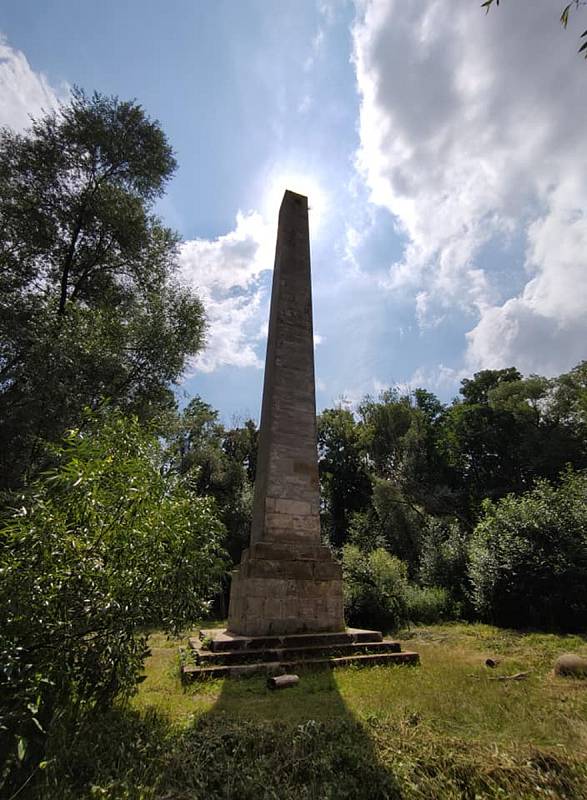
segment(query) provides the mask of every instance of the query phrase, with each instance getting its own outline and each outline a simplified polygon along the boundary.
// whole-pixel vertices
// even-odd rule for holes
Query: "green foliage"
[[[367,511],[355,512],[350,517],[347,535],[347,544],[351,544],[366,552],[374,550],[381,547],[385,547],[385,543],[381,534],[379,520],[372,506]]]
[[[397,392],[392,389],[382,393],[378,402],[367,396],[359,406],[359,412],[363,422],[363,435],[366,442],[370,456],[374,464],[376,472],[383,477],[391,477],[396,473],[401,464],[404,454],[403,440],[410,428],[413,416],[409,398],[399,396]]]
[[[483,516],[475,529],[471,544],[471,563],[470,572],[475,608],[483,617],[504,625],[571,630],[584,630],[587,611],[587,474],[576,474],[569,470],[557,487],[544,480],[538,481],[534,489],[519,498],[511,494],[497,503],[485,502]]]
[[[199,495],[206,495],[214,498],[226,531],[226,547],[234,563],[239,563],[242,550],[247,546],[252,512],[253,486],[256,468],[257,428],[253,420],[247,420],[243,426],[228,430],[219,422],[218,412],[196,395],[168,428],[166,455],[168,469],[184,476],[192,484]]]
[[[391,481],[376,479],[374,483],[372,504],[376,514],[380,536],[387,550],[407,565],[410,575],[414,575],[417,570],[419,557],[421,532],[426,522],[426,517],[416,505],[404,496],[398,488]]]
[[[349,544],[343,547],[342,557],[346,621],[351,625],[374,628],[390,631],[396,630],[407,622],[406,592],[407,588],[407,570],[405,564],[382,548],[366,553]]]
[[[203,342],[203,310],[197,298],[176,283],[177,236],[152,215],[152,207],[176,167],[172,151],[158,123],[150,120],[138,104],[96,94],[90,97],[76,89],[68,105],[35,121],[24,135],[3,128],[0,135],[0,489],[22,486],[24,471],[40,466],[39,440],[57,441],[65,429],[79,424],[85,405],[95,406],[104,398],[147,419],[173,403],[168,385],[182,373],[187,356],[197,353]]]
[[[468,576],[468,541],[487,497],[494,502],[511,493],[521,494],[531,489],[537,479],[544,478],[556,483],[568,462],[577,470],[587,469],[587,361],[553,380],[534,375],[524,379],[517,369],[485,370],[462,382],[461,397],[446,407],[431,393],[418,388],[408,396],[392,390],[383,392],[378,399],[367,397],[359,406],[356,419],[349,410],[333,409],[323,412],[320,421],[321,480],[326,532],[337,546],[351,543],[366,551],[383,547],[408,565],[410,579],[446,589],[465,617],[472,614]]]
[[[430,518],[422,533],[422,545],[419,566],[419,579],[425,587],[439,587],[447,591],[451,599],[460,609],[461,614],[469,612],[469,582],[468,578],[469,560],[469,535],[456,520],[447,520]]]
[[[415,624],[435,624],[454,619],[458,617],[458,608],[452,600],[448,591],[442,587],[434,586],[420,586],[413,584],[409,584],[406,591],[407,611],[409,622]]]
[[[319,417],[317,423],[320,474],[323,500],[326,506],[327,518],[327,533],[332,544],[337,547],[341,546],[345,541],[351,516],[355,512],[360,511],[368,506],[371,486],[361,439],[361,433],[351,412],[342,408],[326,409]]]
[[[488,400],[489,392],[500,386],[513,382],[517,382],[521,380],[522,376],[516,368],[512,367],[499,370],[483,370],[474,374],[473,378],[469,379],[462,379],[460,392],[466,402],[472,405],[481,404],[487,404]]]
[[[4,708],[1,749],[13,752],[13,759],[35,762],[42,751],[44,735],[62,714],[82,714],[96,705],[104,708],[116,697],[133,693],[147,652],[145,626],[157,624],[172,632],[202,616],[223,569],[220,546],[222,529],[210,500],[197,498],[181,478],[161,474],[161,452],[157,440],[143,433],[136,420],[124,418],[119,411],[102,417],[88,417],[83,428],[70,431],[54,454],[57,466],[42,476],[21,499],[22,504],[2,530],[0,601],[0,686]]]

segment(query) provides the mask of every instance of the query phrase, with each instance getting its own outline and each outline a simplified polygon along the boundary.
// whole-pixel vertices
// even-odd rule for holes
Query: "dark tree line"
[[[480,580],[482,569],[472,575],[472,559],[481,562],[478,529],[493,514],[492,536],[507,536],[503,521],[509,515],[523,521],[513,539],[530,553],[541,536],[530,531],[541,526],[537,505],[529,499],[536,486],[561,487],[561,497],[574,497],[572,544],[561,532],[549,534],[551,543],[542,555],[542,588],[534,587],[536,595],[553,593],[558,582],[576,586],[575,574],[587,580],[587,531],[583,523],[587,494],[581,472],[587,468],[587,361],[568,372],[550,380],[536,375],[525,378],[514,368],[482,371],[461,382],[460,396],[450,404],[443,404],[432,394],[420,388],[405,396],[391,389],[376,398],[366,397],[354,413],[343,407],[325,410],[318,421],[324,535],[337,548],[351,543],[367,553],[382,548],[405,563],[411,580],[425,586],[444,588],[459,605],[460,613],[472,614],[484,609],[487,617],[511,624],[521,623],[524,617],[498,612],[497,599],[475,601],[475,580]],[[555,564],[565,560],[573,567],[555,579]],[[562,529],[563,510],[557,521],[549,523],[554,531]],[[553,556],[558,535],[562,552],[558,560]],[[520,597],[511,588],[513,609]],[[575,484],[567,470],[580,474]],[[531,570],[530,561],[518,571]],[[514,567],[503,566],[504,575]],[[565,624],[558,614],[556,624]],[[532,624],[539,624],[535,613]]]
[[[447,406],[422,388],[406,396],[390,389],[375,399],[367,396],[354,413],[342,407],[323,411],[318,422],[325,532],[335,545],[342,545],[357,525],[357,514],[375,515],[381,531],[386,529],[385,519],[392,513],[414,520],[428,516],[457,519],[467,530],[476,525],[483,500],[528,491],[539,477],[555,481],[568,463],[578,470],[587,467],[587,362],[552,380],[535,375],[525,378],[514,368],[482,371],[462,381],[460,396]]]

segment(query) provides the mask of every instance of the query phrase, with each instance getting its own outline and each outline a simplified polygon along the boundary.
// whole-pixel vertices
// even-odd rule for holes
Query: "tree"
[[[177,237],[152,214],[152,207],[177,165],[160,125],[149,119],[139,104],[75,90],[69,103],[33,122],[27,133],[19,134],[5,128],[0,131],[0,448],[0,488],[13,488],[22,482],[24,471],[39,464],[39,441],[57,440],[65,429],[78,423],[85,405],[96,407],[104,397],[145,419],[174,403],[168,386],[182,373],[187,357],[196,353],[203,344],[204,314],[197,298],[179,286],[175,278]]]
[[[483,515],[472,537],[470,576],[473,589],[473,598],[477,612],[485,618],[502,625],[571,630],[584,630],[587,613],[587,596],[584,589],[587,584],[587,475],[568,471],[558,487],[544,480],[538,481],[534,489],[522,496],[509,495],[497,503],[485,502]]]
[[[186,477],[199,495],[206,495],[214,498],[226,531],[225,545],[234,563],[239,563],[242,551],[248,544],[252,511],[253,487],[256,468],[257,430],[255,423],[249,419],[243,426],[227,430],[219,421],[219,413],[197,395],[176,418],[168,433],[167,454],[167,468]]]
[[[560,21],[565,30],[568,26],[570,15],[573,10],[577,11],[580,7],[587,6],[587,0],[572,0],[572,2],[566,4],[562,9],[560,16]],[[484,0],[480,6],[486,10],[487,14],[493,5],[498,6],[500,5],[500,0]],[[584,53],[584,56],[587,60],[587,41],[579,47],[578,53]],[[585,30],[580,37],[582,39],[587,37],[587,30]]]
[[[221,542],[223,531],[211,500],[196,496],[186,479],[161,471],[162,456],[158,440],[142,430],[137,421],[117,411],[88,416],[82,429],[70,430],[61,444],[55,448],[55,467],[36,481],[0,532],[0,690],[4,720],[0,730],[0,750],[26,766],[41,757],[46,735],[61,715],[71,715],[73,723],[91,709],[108,707],[116,697],[131,695],[139,679],[147,649],[147,626],[157,625],[170,632],[193,623],[206,612],[224,569]]]
[[[324,410],[319,417],[317,426],[318,432],[319,467],[323,501],[325,505],[328,532],[333,544],[338,547],[345,542],[352,513],[360,511],[368,506],[371,492],[371,483],[366,466],[362,446],[360,430],[351,412],[342,408]]]
[[[483,370],[474,374],[472,379],[465,378],[461,382],[460,394],[462,394],[464,401],[469,404],[480,404],[487,405],[489,397],[489,392],[504,383],[508,383],[520,381],[523,377],[515,367],[510,367],[499,370]]]
[[[402,397],[394,390],[388,390],[381,393],[378,401],[366,396],[359,406],[359,413],[362,419],[364,428],[364,439],[377,474],[383,477],[392,477],[400,470],[404,454],[403,439],[410,428],[412,421],[412,408],[408,397]]]

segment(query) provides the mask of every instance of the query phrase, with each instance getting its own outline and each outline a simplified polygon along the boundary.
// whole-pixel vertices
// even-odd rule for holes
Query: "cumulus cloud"
[[[576,55],[575,36],[558,25],[557,6],[550,0],[503,4],[486,16],[471,0],[420,0],[368,0],[361,2],[353,34],[355,67],[360,98],[360,146],[356,163],[369,188],[372,202],[388,208],[409,242],[402,259],[391,266],[385,284],[388,289],[412,291],[420,325],[438,324],[455,306],[476,316],[477,323],[467,336],[466,364],[471,368],[516,365],[526,371],[555,372],[566,368],[587,355],[587,282],[585,278],[587,231],[587,165],[583,153],[587,119],[585,63]],[[510,272],[517,278],[503,288],[503,264],[492,263],[515,236],[525,242],[525,260],[511,261]]]
[[[184,242],[180,249],[180,279],[197,292],[204,305],[209,324],[207,344],[203,352],[196,357],[191,366],[194,371],[211,372],[222,366],[251,367],[262,368],[263,364],[255,349],[261,324],[261,315],[267,298],[260,284],[262,272],[272,268],[273,231],[256,211],[246,214],[238,212],[234,230],[213,240],[197,239]]]
[[[60,99],[64,99],[68,93],[68,88],[54,89],[43,74],[34,71],[23,53],[11,47],[0,33],[0,124],[9,126],[16,130],[22,130],[30,125],[31,117],[57,108]]]

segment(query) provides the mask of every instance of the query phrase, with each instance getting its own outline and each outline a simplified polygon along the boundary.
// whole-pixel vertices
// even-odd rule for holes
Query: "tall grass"
[[[447,625],[416,629],[408,645],[421,652],[421,668],[384,667],[301,673],[300,685],[282,692],[271,692],[261,677],[232,681],[212,681],[183,690],[178,679],[175,643],[155,636],[146,679],[133,705],[99,716],[74,738],[63,730],[51,743],[50,764],[19,797],[67,800],[97,798],[133,800],[227,799],[321,800],[325,798],[453,800],[485,798],[587,798],[587,683],[556,678],[550,672],[555,655],[567,650],[587,651],[586,638],[517,633],[480,625]],[[491,678],[523,670],[531,672],[524,682],[495,681]],[[501,660],[496,670],[489,670],[483,663],[489,654]]]

